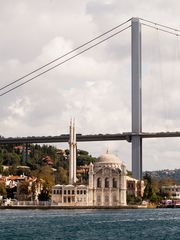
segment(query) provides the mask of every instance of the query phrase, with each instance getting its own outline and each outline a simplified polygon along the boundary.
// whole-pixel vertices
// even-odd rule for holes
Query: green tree
[[[15,194],[17,191],[17,187],[16,186],[12,188],[6,188],[7,194],[7,198],[15,199],[13,198],[15,198]]]
[[[96,159],[97,158],[93,157],[90,155],[89,154],[87,151],[82,150],[78,150],[77,161],[77,166],[89,165],[90,163],[95,161]]]
[[[156,203],[160,200],[159,199],[155,192],[153,192],[150,198],[150,201],[154,203]]]
[[[17,191],[17,199],[21,201],[27,200],[31,200],[31,198],[29,188],[29,182],[23,181],[19,183],[18,182]]]
[[[23,181],[18,184],[18,189],[17,190],[19,195],[28,195],[29,193],[29,183],[25,181]]]
[[[48,190],[44,189],[43,189],[39,195],[38,198],[39,201],[49,201],[51,197],[50,192]]]
[[[39,181],[40,179],[44,180],[44,181],[46,185],[46,186],[51,188],[55,183],[55,180],[54,173],[51,167],[47,165],[48,166],[43,166],[37,170],[35,171],[33,171],[33,175],[37,177]]]
[[[3,166],[1,162],[0,164],[0,174],[4,173],[3,172]]]
[[[162,186],[177,185],[178,184],[176,180],[175,180],[171,178],[168,177],[160,179],[159,184],[160,188]]]
[[[141,204],[142,200],[142,198],[138,196],[137,197],[133,195],[127,195],[127,203],[130,204],[134,204],[132,205],[137,204]]]
[[[4,152],[2,156],[3,158],[3,165],[9,165],[7,166],[11,165],[15,165],[20,164],[20,156],[15,153],[9,152]]]
[[[68,184],[68,174],[67,170],[66,170],[62,167],[58,168],[58,169],[56,173],[56,183],[64,184]]]
[[[41,201],[45,201],[47,200],[42,200],[43,199],[49,198],[51,196],[52,186],[55,185],[55,178],[54,173],[51,167],[49,166],[42,166],[41,168],[35,171],[33,171],[33,175],[37,177],[37,181],[40,182],[44,181],[43,182],[43,188],[40,195],[39,200],[41,199],[41,200]]]
[[[143,199],[150,199],[153,194],[154,190],[153,192],[152,184],[152,180],[151,177],[147,172],[146,175],[144,177],[145,185],[146,185],[144,190]]]
[[[5,185],[5,183],[1,182],[0,183],[0,195],[4,197],[2,198],[6,198],[7,197],[7,193]]]

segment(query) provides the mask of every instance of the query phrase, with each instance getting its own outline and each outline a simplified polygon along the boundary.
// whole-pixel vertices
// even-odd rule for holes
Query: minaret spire
[[[69,159],[69,184],[73,184],[76,183],[76,145],[77,147],[76,138],[75,123],[75,119],[72,119],[71,117],[70,123],[70,127],[69,144],[69,148],[70,152]]]
[[[69,134],[69,151],[70,149],[69,158],[69,184],[73,184],[73,132],[72,121],[72,117],[70,121]]]
[[[77,146],[76,139],[76,133],[75,124],[75,120],[74,118],[73,125],[73,183],[76,183],[76,160],[77,162],[76,155],[76,150]]]

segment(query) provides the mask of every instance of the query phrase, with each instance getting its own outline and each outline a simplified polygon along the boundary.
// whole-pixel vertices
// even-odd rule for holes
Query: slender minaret
[[[75,120],[74,122],[71,118],[70,125],[70,129],[69,148],[70,152],[69,161],[69,184],[75,184],[76,182],[76,139],[75,124]]]
[[[76,160],[77,162],[76,155],[77,157],[76,150],[77,146],[76,139],[76,135],[75,124],[75,120],[74,118],[73,125],[73,183],[76,183]]]
[[[94,169],[93,171],[94,164],[93,166],[92,161],[89,166],[89,188],[93,188],[93,177]]]
[[[69,151],[70,149],[69,158],[69,184],[73,184],[73,136],[72,131],[73,133],[72,122],[72,118],[70,121],[70,129],[69,134],[70,132],[69,137]]]

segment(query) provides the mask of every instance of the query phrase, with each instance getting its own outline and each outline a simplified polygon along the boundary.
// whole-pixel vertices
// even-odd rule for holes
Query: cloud
[[[3,136],[57,135],[68,132],[68,125],[70,117],[76,117],[77,131],[84,134],[93,133],[119,133],[131,130],[131,45],[130,29],[123,33],[59,67],[11,93],[1,98],[0,131]],[[1,33],[0,46],[0,64],[1,86],[29,72],[63,54],[73,49],[97,35],[134,16],[145,18],[167,25],[177,27],[180,20],[178,12],[180,3],[161,0],[144,1],[140,0],[130,1],[107,0],[93,1],[88,0],[72,1],[68,0],[64,2],[56,0],[52,1],[46,0],[42,3],[34,0],[30,1],[25,0],[14,3],[10,1],[2,2],[0,12],[0,29]],[[180,121],[179,108],[179,81],[180,47],[178,38],[143,26],[143,72],[142,76],[143,86],[143,131],[179,130]],[[144,169],[163,168],[170,168],[177,167],[179,157],[178,148],[178,140],[159,140],[144,140]],[[107,147],[116,154],[131,167],[131,144],[126,142],[101,142],[97,143],[84,143],[78,144],[97,156],[106,151]]]
[[[18,99],[15,103],[11,103],[13,104],[9,106],[8,109],[10,113],[11,114],[16,117],[24,117],[29,110],[30,110],[32,106],[29,99],[26,97],[23,99]]]

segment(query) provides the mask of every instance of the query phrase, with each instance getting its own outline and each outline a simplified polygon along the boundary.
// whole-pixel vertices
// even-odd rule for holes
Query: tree
[[[42,166],[41,168],[33,172],[33,175],[37,177],[37,181],[40,182],[42,182],[43,179],[43,188],[38,198],[39,200],[43,201],[47,201],[47,199],[49,199],[51,195],[52,186],[55,185],[55,178],[54,173],[50,166]],[[45,200],[42,200],[43,199]]]
[[[133,195],[127,195],[127,203],[130,204],[141,204],[142,200],[142,198],[138,196],[137,197]]]
[[[43,189],[39,195],[38,198],[39,201],[49,201],[51,197],[50,192],[48,190],[44,189]]]
[[[150,199],[153,194],[154,190],[153,192],[152,184],[152,180],[151,177],[147,172],[146,175],[144,177],[145,182],[146,186],[144,190],[143,199]]]
[[[44,180],[44,181],[46,185],[46,186],[51,188],[55,183],[55,180],[54,173],[51,167],[46,165],[47,166],[42,166],[42,167],[35,171],[33,171],[33,175],[37,177],[39,181],[40,179]]]
[[[155,192],[153,192],[150,198],[150,201],[154,203],[156,203],[160,200],[159,199]]]
[[[16,167],[15,175],[21,176],[22,175],[29,176],[27,177],[31,176],[31,174],[30,169],[21,167],[17,168]]]
[[[160,192],[160,188],[159,181],[157,178],[152,178],[151,180],[152,188],[155,193],[159,193]]]
[[[3,158],[3,164],[6,165],[15,165],[20,164],[20,156],[18,154],[10,152],[4,152],[2,156]]]
[[[96,159],[97,158],[93,157],[90,155],[89,154],[87,151],[82,150],[78,150],[77,162],[77,166],[89,165],[90,163],[95,161]]]
[[[3,171],[3,166],[0,162],[0,172],[2,175]]]
[[[16,186],[12,188],[6,188],[7,194],[7,198],[15,199],[13,198],[15,198],[15,194],[17,191],[17,187]]]
[[[78,151],[77,151],[79,155],[88,155],[90,154],[86,151],[78,149]]]
[[[5,183],[1,182],[0,182],[0,196],[4,196],[2,197],[5,198],[7,197],[7,193],[5,185]]]
[[[18,193],[18,194],[22,195],[25,194],[23,195],[28,195],[29,191],[29,183],[25,181],[23,181],[19,183],[18,186],[18,191],[17,189]]]
[[[178,184],[176,180],[172,179],[173,178],[165,177],[167,178],[163,178],[159,181],[159,185],[160,187],[163,186],[175,185]]]
[[[67,170],[66,170],[62,167],[60,167],[56,173],[56,183],[64,184],[68,184],[68,174]]]
[[[31,198],[29,188],[29,182],[23,181],[19,183],[17,187],[17,199],[21,201],[27,200],[31,200]]]

